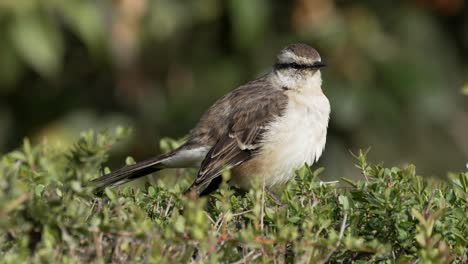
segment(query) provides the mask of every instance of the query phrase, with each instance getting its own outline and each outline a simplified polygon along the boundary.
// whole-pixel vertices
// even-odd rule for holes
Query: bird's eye
[[[296,64],[298,63],[293,63],[292,66],[292,68],[297,69],[303,69],[304,67],[304,65]]]

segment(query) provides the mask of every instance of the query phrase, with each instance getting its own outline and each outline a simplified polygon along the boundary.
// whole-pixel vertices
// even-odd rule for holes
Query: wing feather
[[[276,89],[266,82],[258,82],[241,87],[233,91],[234,98],[224,98],[231,101],[229,105],[232,111],[225,122],[227,127],[223,129],[224,133],[219,138],[206,156],[201,165],[197,178],[189,190],[196,189],[198,193],[202,192],[214,178],[218,177],[225,169],[231,169],[252,158],[258,152],[261,147],[261,141],[268,125],[272,121],[277,117],[282,115],[287,104],[287,97],[281,89]],[[223,102],[219,102],[217,106],[223,106]],[[212,111],[223,111],[220,109],[212,109]]]

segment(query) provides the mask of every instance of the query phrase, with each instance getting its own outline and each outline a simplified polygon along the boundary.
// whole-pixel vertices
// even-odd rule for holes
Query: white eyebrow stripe
[[[307,58],[299,56],[293,52],[288,50],[289,51],[286,51],[279,56],[279,59],[284,63],[290,63],[307,64],[311,64],[315,62],[311,58]],[[321,61],[321,58],[319,58],[318,61]]]

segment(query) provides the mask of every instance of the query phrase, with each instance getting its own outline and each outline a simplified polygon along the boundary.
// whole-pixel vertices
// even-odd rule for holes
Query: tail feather
[[[98,193],[102,192],[105,188],[118,186],[162,169],[164,169],[164,165],[161,163],[170,155],[162,155],[157,157],[153,158],[131,165],[123,167],[108,174],[102,176],[91,181],[91,184],[95,186],[94,192]]]

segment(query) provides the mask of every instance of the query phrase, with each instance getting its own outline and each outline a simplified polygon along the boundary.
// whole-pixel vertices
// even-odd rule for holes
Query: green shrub
[[[174,263],[195,261],[209,263],[241,261],[250,262],[287,262],[310,263],[363,261],[393,263],[417,262],[426,263],[466,262],[468,230],[467,223],[468,173],[454,174],[452,182],[434,182],[417,176],[413,165],[402,169],[369,165],[363,152],[356,156],[357,164],[363,175],[363,180],[357,182],[345,179],[339,184],[318,182],[317,177],[321,170],[312,171],[309,167],[302,168],[295,179],[279,192],[283,205],[276,205],[263,190],[261,184],[244,194],[239,194],[225,185],[211,197],[195,200],[180,194],[190,183],[190,177],[182,176],[173,187],[163,183],[141,189],[124,188],[119,190],[107,189],[102,197],[94,196],[90,187],[85,187],[89,180],[98,176],[112,146],[127,135],[127,130],[120,128],[111,133],[83,133],[77,143],[69,149],[44,143],[33,147],[26,139],[22,148],[2,157],[0,165],[0,257],[5,263],[28,262],[64,263],[75,262],[135,262]]]

